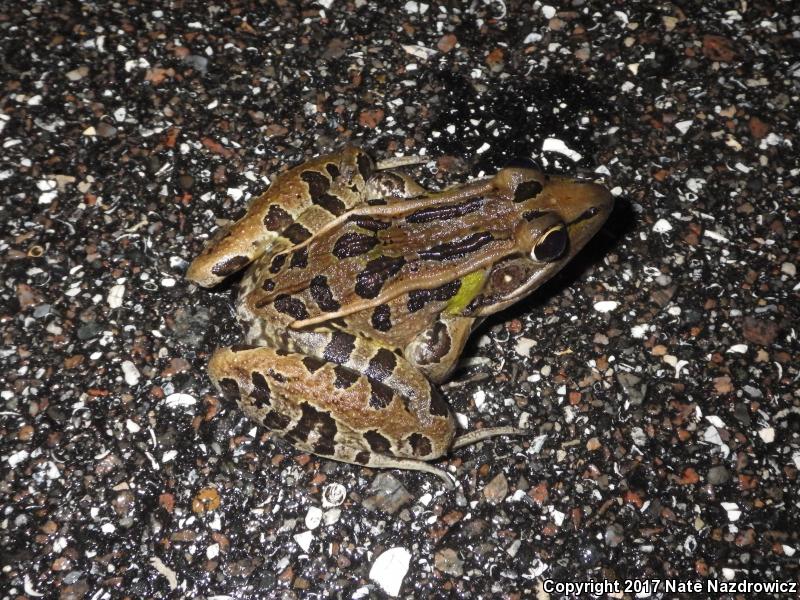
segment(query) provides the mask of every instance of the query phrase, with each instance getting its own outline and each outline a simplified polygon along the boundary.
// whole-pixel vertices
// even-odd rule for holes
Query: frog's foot
[[[371,468],[413,470],[427,473],[435,475],[443,481],[448,490],[455,489],[454,480],[445,470],[435,467],[428,463],[420,460],[399,458],[386,455],[376,454],[371,454],[368,461],[363,463],[358,463]]]
[[[500,427],[487,428],[468,432],[456,437],[452,445],[452,449],[456,449],[471,445],[485,439],[505,435],[511,435],[515,436],[520,435],[531,435],[532,431],[529,429],[523,429],[506,426]]]

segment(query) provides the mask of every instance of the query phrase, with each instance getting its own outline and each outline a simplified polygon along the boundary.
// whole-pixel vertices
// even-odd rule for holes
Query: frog
[[[527,434],[529,430],[509,426],[487,427],[457,434],[456,420],[439,387],[454,370],[470,335],[485,318],[527,297],[566,265],[602,227],[613,207],[613,196],[599,183],[544,173],[528,161],[516,162],[490,175],[430,192],[400,168],[414,162],[413,157],[398,157],[377,161],[360,146],[348,145],[338,151],[313,158],[276,176],[267,190],[253,199],[241,219],[221,228],[189,266],[186,278],[202,287],[213,287],[244,268],[235,309],[244,333],[244,343],[215,349],[208,363],[208,376],[224,399],[235,402],[246,416],[304,452],[369,468],[422,471],[439,477],[449,489],[455,484],[447,471],[432,464],[455,450],[495,436]]]

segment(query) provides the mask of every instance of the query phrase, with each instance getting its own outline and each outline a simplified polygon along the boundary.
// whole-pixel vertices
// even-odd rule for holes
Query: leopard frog
[[[335,153],[315,158],[278,176],[268,190],[251,203],[245,215],[215,237],[189,267],[187,278],[207,288],[249,265],[240,287],[236,311],[246,333],[246,344],[217,349],[208,363],[210,379],[226,398],[236,401],[246,415],[291,442],[298,449],[332,459],[377,468],[398,468],[430,472],[452,485],[446,472],[429,464],[452,450],[491,436],[522,433],[510,427],[480,429],[457,436],[453,414],[436,389],[454,367],[471,332],[482,319],[527,296],[568,262],[600,228],[612,209],[612,196],[600,185],[547,175],[526,166],[502,168],[496,175],[431,193],[387,162],[376,164],[364,150],[349,146]]]

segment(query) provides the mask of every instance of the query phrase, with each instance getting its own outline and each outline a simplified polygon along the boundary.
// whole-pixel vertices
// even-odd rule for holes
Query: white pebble
[[[788,276],[793,277],[796,275],[796,266],[792,263],[788,262],[784,262],[781,266],[781,271]]]
[[[524,337],[520,337],[517,341],[515,348],[516,353],[524,357],[529,357],[531,348],[536,345],[536,341],[530,338]]]
[[[305,531],[300,533],[293,536],[294,540],[300,547],[304,552],[308,551],[313,540],[313,533],[310,531]]]
[[[675,123],[675,127],[679,130],[681,134],[685,134],[693,124],[693,120],[686,120]]]
[[[549,20],[553,18],[556,14],[556,10],[553,6],[547,5],[541,6],[541,11],[544,17]]]
[[[408,571],[411,555],[405,548],[399,547],[395,547],[387,550],[377,557],[370,570],[368,578],[376,583],[391,597],[398,597],[403,579]]]
[[[759,437],[766,443],[772,443],[775,438],[775,432],[774,428],[770,427],[766,427],[758,431]]]
[[[733,522],[737,520],[741,517],[741,510],[737,504],[732,502],[722,502],[721,505],[724,510],[726,510],[729,521]]]
[[[241,188],[229,187],[226,191],[228,196],[229,196],[235,201],[239,201],[244,194],[244,190]]]
[[[745,344],[738,344],[731,346],[727,351],[727,353],[738,353],[743,354],[747,352],[748,348],[749,347]]]
[[[196,404],[197,400],[192,396],[188,394],[180,393],[174,393],[169,395],[165,398],[165,402],[168,407],[180,407],[191,406]]]
[[[672,225],[667,220],[662,218],[655,223],[652,228],[654,232],[659,233],[665,233],[673,229]]]
[[[428,11],[429,5],[425,3],[419,3],[415,1],[411,0],[404,5],[405,12],[412,13],[424,14]]]
[[[402,45],[403,50],[407,53],[415,57],[426,61],[436,55],[439,51],[420,45],[409,44],[407,45]]]
[[[12,454],[6,459],[9,465],[12,469],[21,463],[28,459],[29,453],[27,450],[21,450]]]
[[[125,293],[125,288],[124,284],[117,284],[112,286],[108,293],[107,300],[108,305],[113,309],[118,308],[122,305],[123,298]]]
[[[323,521],[326,526],[334,524],[340,519],[341,514],[341,510],[337,508],[334,508],[327,511],[323,514]]]
[[[310,506],[305,517],[305,526],[310,530],[316,529],[321,523],[323,514],[321,508],[314,506]]]
[[[559,153],[569,158],[575,162],[581,161],[582,155],[579,153],[569,148],[564,141],[557,138],[546,138],[542,144],[542,151]]]
[[[138,370],[132,361],[127,360],[122,362],[121,366],[126,384],[130,386],[134,386],[138,384],[140,379],[140,374]]]
[[[598,312],[603,313],[607,313],[612,311],[619,307],[619,303],[615,301],[601,301],[594,304],[594,309]]]

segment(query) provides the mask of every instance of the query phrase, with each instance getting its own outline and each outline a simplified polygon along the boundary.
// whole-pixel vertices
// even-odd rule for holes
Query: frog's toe
[[[455,485],[453,477],[444,470],[436,467],[426,462],[418,460],[398,458],[380,454],[370,453],[369,458],[364,462],[358,463],[371,468],[411,470],[424,472],[435,475],[443,481],[448,490],[453,490]]]
[[[516,428],[508,426],[495,427],[482,429],[468,432],[456,437],[452,445],[452,449],[458,449],[476,443],[485,439],[504,435],[521,436],[531,435],[534,430]]]

